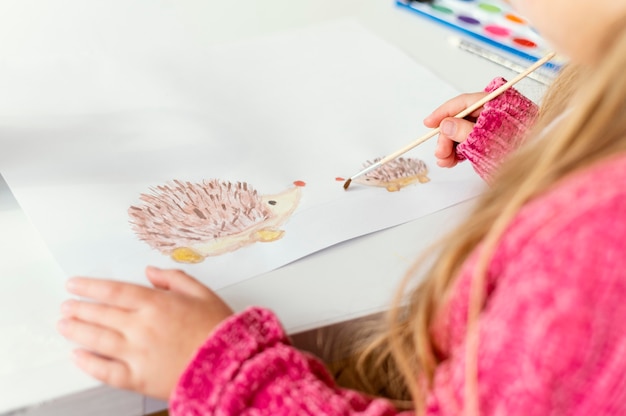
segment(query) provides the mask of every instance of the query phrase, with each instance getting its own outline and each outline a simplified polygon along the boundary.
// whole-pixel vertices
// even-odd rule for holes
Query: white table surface
[[[397,285],[414,258],[433,241],[447,231],[469,209],[470,201],[408,223],[349,241],[314,254],[276,270],[218,291],[234,309],[240,310],[251,304],[270,306],[280,317],[289,333],[295,333],[381,311],[386,307]],[[513,72],[457,48],[448,41],[453,32],[397,7],[389,0],[323,0],[294,2],[289,0],[275,0],[230,2],[179,0],[175,2],[164,1],[205,43],[220,43],[249,38],[343,17],[355,17],[363,25],[433,71],[460,91],[479,91],[495,76],[511,77]],[[101,386],[41,403],[29,403],[14,414],[43,415],[141,415],[146,408],[142,396]],[[42,15],[36,6],[51,3],[46,0],[10,0],[0,5],[0,13],[8,20],[0,23],[0,35],[4,42],[13,40],[16,46],[29,30],[34,30],[39,19],[54,19],[54,15]],[[0,242],[37,237],[31,232],[15,229],[16,208],[11,201],[0,199]],[[34,264],[54,269],[54,264],[44,253],[39,255],[35,243],[27,254]],[[545,87],[531,80],[524,80],[518,87],[532,98],[538,98]],[[57,311],[60,292],[40,299],[50,311]],[[25,259],[0,257],[0,277],[14,264]],[[53,380],[32,379],[33,391],[41,390]],[[19,320],[19,310],[1,310],[5,313],[12,314]],[[0,127],[3,112],[10,112],[11,108],[0,108]],[[105,4],[96,0],[89,0],[85,4]],[[157,410],[161,405],[153,403],[147,406]],[[1,395],[10,395],[12,391],[1,391]],[[416,123],[421,123],[420,115],[416,115]],[[0,131],[0,151],[2,151],[2,140]]]

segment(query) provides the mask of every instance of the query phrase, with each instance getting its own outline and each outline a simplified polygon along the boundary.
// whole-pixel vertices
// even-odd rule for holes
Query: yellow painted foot
[[[400,184],[396,183],[391,183],[386,186],[387,191],[391,192],[395,192],[400,190],[402,187]]]
[[[203,261],[205,257],[201,255],[195,251],[187,247],[181,247],[175,249],[171,254],[171,258],[175,261],[181,263],[188,263],[192,264],[199,263]]]
[[[284,233],[284,230],[263,229],[259,230],[256,234],[257,238],[258,241],[263,242],[269,242],[277,240],[283,237]]]

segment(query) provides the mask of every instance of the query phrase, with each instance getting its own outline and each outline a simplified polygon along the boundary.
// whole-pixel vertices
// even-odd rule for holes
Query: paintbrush
[[[518,75],[464,110],[455,116],[457,118],[464,118],[480,108],[485,104],[503,93],[518,82],[549,61],[557,54],[550,52],[530,66]],[[408,145],[386,156],[376,163],[372,164],[346,180],[343,186],[346,191],[353,180],[358,177],[366,174],[393,160],[403,154],[436,135],[441,132],[438,126]]]

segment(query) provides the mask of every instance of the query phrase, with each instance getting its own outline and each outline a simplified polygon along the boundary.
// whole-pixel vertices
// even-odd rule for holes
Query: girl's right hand
[[[459,161],[455,149],[458,143],[464,142],[471,131],[473,130],[476,120],[482,111],[482,107],[463,119],[453,117],[488,94],[484,92],[468,93],[460,95],[446,102],[436,109],[428,116],[424,120],[424,125],[430,128],[442,127],[439,135],[435,155],[437,159],[437,164],[441,167],[454,167]]]

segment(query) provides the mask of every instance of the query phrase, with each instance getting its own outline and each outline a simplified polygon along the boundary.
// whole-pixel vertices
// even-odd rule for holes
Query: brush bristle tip
[[[344,184],[343,186],[344,190],[347,190],[349,187],[352,181],[352,179],[348,179]]]

